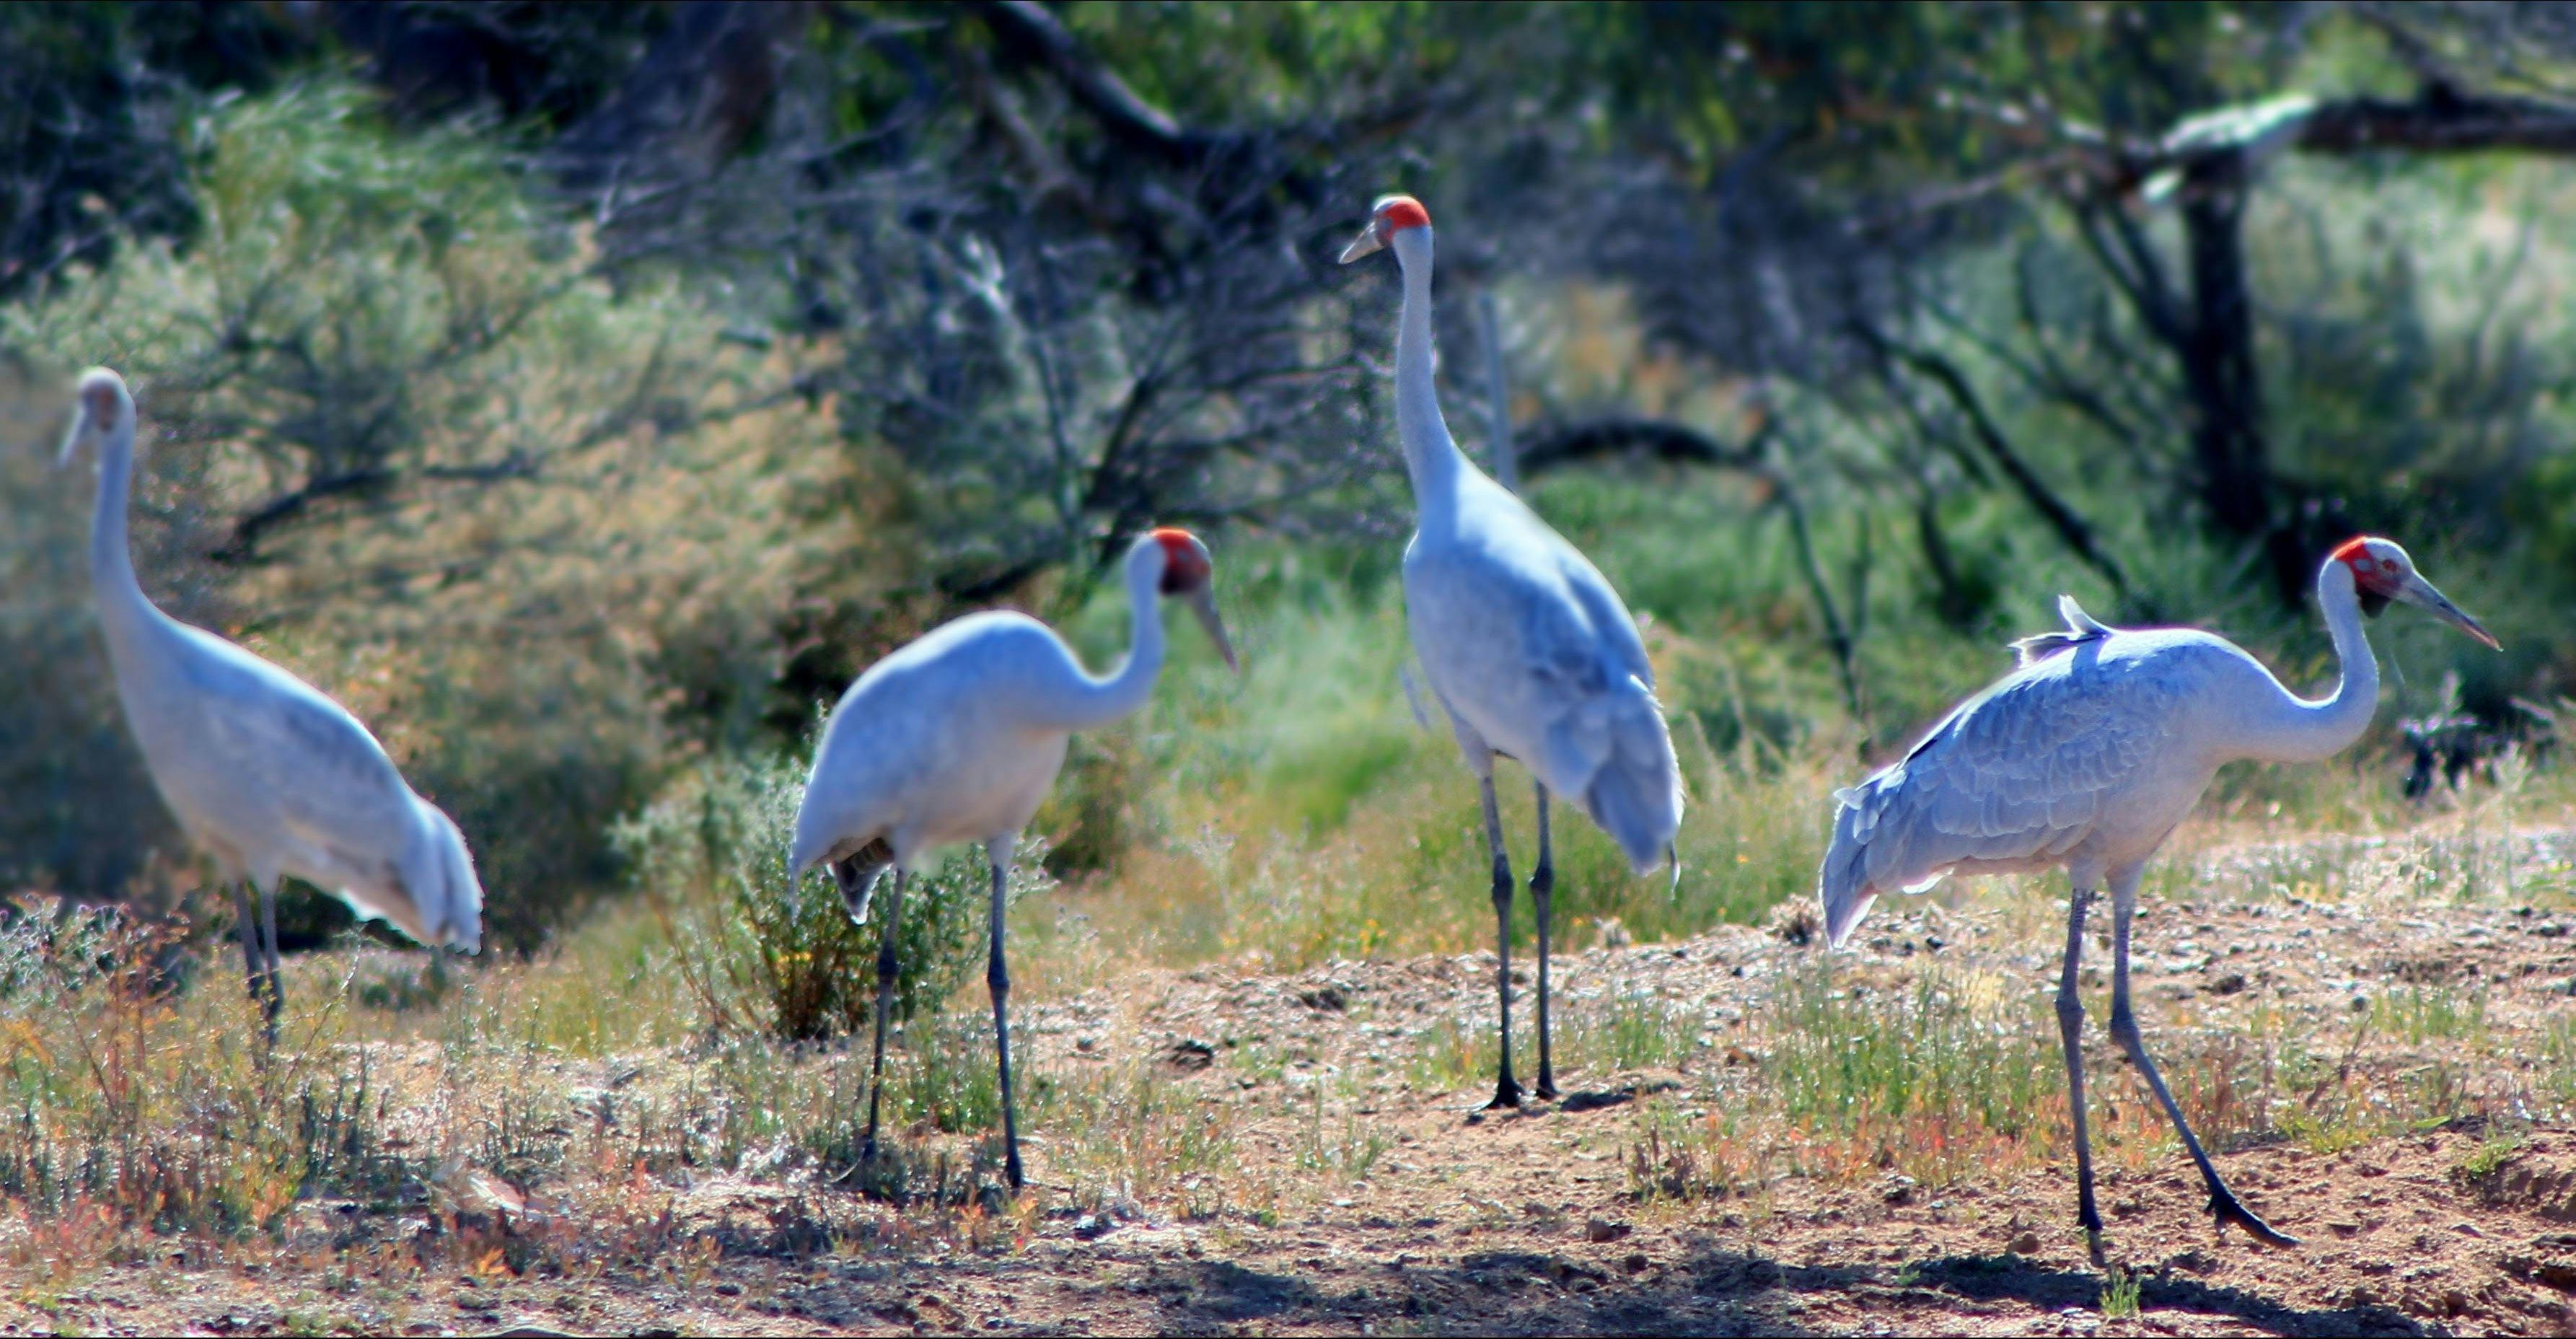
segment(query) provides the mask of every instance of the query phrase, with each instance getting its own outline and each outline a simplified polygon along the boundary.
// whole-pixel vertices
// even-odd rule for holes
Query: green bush
[[[0,423],[13,442],[57,435],[72,365],[107,362],[135,384],[143,419],[134,536],[144,586],[173,615],[227,635],[325,689],[371,726],[415,785],[458,818],[483,874],[494,942],[530,950],[617,878],[606,827],[653,795],[691,745],[741,745],[771,716],[785,645],[777,624],[818,571],[862,567],[846,515],[819,515],[809,501],[853,492],[829,410],[776,390],[795,376],[788,354],[727,341],[727,320],[701,286],[638,274],[615,286],[595,272],[586,232],[536,203],[497,149],[466,122],[407,132],[388,126],[357,88],[323,79],[211,108],[188,126],[203,224],[186,250],[136,238],[105,269],[70,268],[30,301],[0,308],[0,350],[26,350],[23,399],[45,411]],[[30,451],[0,455],[0,508],[35,521],[0,530],[0,578],[22,595],[0,619],[1,674],[30,690],[0,707],[0,882],[111,896],[161,877],[184,888],[189,855],[162,813],[130,744],[87,613],[88,471],[51,471]]]
[[[869,1027],[876,984],[874,963],[888,891],[880,884],[870,926],[853,926],[830,876],[818,871],[796,885],[785,868],[806,768],[798,758],[782,754],[760,759],[713,760],[691,771],[657,803],[617,825],[613,837],[640,891],[655,900],[683,978],[715,1031],[812,1041]],[[987,944],[989,875],[980,847],[958,849],[928,877],[907,878],[897,939],[896,1018],[936,1014],[982,961]],[[1046,885],[1044,844],[1030,839],[1019,850],[1007,898],[1013,902]]]

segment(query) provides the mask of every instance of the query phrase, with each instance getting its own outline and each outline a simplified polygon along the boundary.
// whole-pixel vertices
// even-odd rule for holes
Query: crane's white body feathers
[[[2094,877],[2143,862],[2189,812],[2221,765],[2236,758],[2303,760],[2327,756],[2350,743],[2368,721],[2378,688],[2348,571],[2331,562],[2320,579],[2320,597],[2347,668],[2344,684],[2330,697],[2309,702],[2290,693],[2253,657],[2222,637],[2192,629],[2115,630],[2093,620],[2069,597],[2060,598],[2068,629],[2017,641],[2022,666],[1951,712],[1902,759],[1839,793],[1831,842],[1819,876],[1828,940],[1840,945],[1881,891],[1923,891],[1950,873],[2014,873],[2067,865]]]
[[[1000,862],[1042,803],[1065,758],[1071,732],[1120,719],[1144,704],[1167,650],[1157,600],[1167,561],[1165,549],[1149,535],[1130,549],[1125,570],[1133,623],[1128,659],[1110,676],[1093,676],[1055,632],[1028,615],[1007,611],[978,612],[943,625],[874,664],[855,681],[829,714],[798,815],[790,862],[794,874],[857,856],[877,841],[889,845],[893,866],[915,870],[930,850],[964,841],[986,842]],[[883,864],[863,860],[862,879],[871,883]]]
[[[482,893],[454,823],[410,789],[372,734],[340,705],[291,674],[218,637],[172,620],[142,634],[167,641],[156,653],[110,640],[121,697],[157,788],[184,830],[214,857],[226,878],[249,877],[271,889],[280,875],[298,878],[339,894],[359,915],[384,920],[422,944],[478,948]]]
[[[479,950],[483,894],[461,835],[449,817],[412,791],[375,738],[347,711],[311,685],[227,640],[169,617],[144,597],[131,568],[124,525],[134,446],[131,402],[116,382],[116,421],[97,425],[104,438],[91,558],[101,622],[128,722],[158,791],[186,833],[213,857],[225,882],[249,878],[269,897],[281,875],[300,878],[337,894],[362,916],[385,920],[422,944]]]
[[[1655,694],[1653,672],[1631,613],[1596,567],[1510,492],[1459,453],[1439,412],[1432,374],[1430,314],[1431,235],[1426,225],[1397,233],[1393,242],[1406,284],[1395,366],[1398,422],[1417,503],[1418,527],[1405,553],[1403,578],[1411,640],[1471,767],[1488,776],[1495,752],[1518,759],[1553,793],[1573,801],[1618,844],[1640,874],[1669,854],[1684,803],[1677,762]]]
[[[1653,673],[1633,619],[1599,570],[1509,492],[1463,460],[1446,527],[1416,532],[1402,565],[1409,627],[1427,676],[1473,764],[1489,751],[1518,759],[1553,793],[1573,800],[1615,840],[1641,874],[1662,859],[1678,827],[1681,799],[1677,765],[1653,687]]]
[[[942,626],[877,662],[852,684],[830,714],[798,819],[790,866],[798,871],[848,858],[875,840],[886,840],[907,866],[935,847],[1022,831],[1039,808],[1066,755],[1071,729],[1039,718],[1029,704],[1052,702],[1064,686],[1091,678],[1054,632],[1024,613],[1000,611],[972,614]]]

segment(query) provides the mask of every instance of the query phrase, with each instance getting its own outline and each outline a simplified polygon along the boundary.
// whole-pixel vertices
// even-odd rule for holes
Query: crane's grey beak
[[[1239,663],[1215,603],[1212,585],[1203,584],[1186,596],[1187,604],[1230,669],[1240,674]]]
[[[1339,255],[1339,263],[1347,264],[1384,248],[1387,243],[1379,228],[1377,220],[1372,218],[1359,237],[1343,249]]]
[[[75,410],[54,463],[56,469],[67,467],[77,453],[80,445],[90,426],[89,416],[85,405],[78,405]]]
[[[2421,607],[2492,649],[2501,651],[2500,643],[2473,618],[2461,610],[2425,579],[2410,572],[2393,598]]]

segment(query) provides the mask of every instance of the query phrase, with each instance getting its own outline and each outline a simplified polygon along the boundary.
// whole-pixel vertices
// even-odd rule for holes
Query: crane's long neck
[[[2247,732],[2244,754],[2260,759],[2285,762],[2318,761],[2338,753],[2356,741],[2372,720],[2379,694],[2379,674],[2365,634],[2353,575],[2347,564],[2329,559],[2319,573],[2316,594],[2341,665],[2341,679],[2332,694],[2309,701],[2282,688],[2279,701],[2268,704]]]
[[[1160,616],[1159,589],[1163,565],[1138,553],[1127,563],[1126,582],[1131,603],[1131,645],[1125,661],[1108,676],[1086,680],[1068,700],[1060,704],[1056,724],[1068,730],[1091,728],[1120,720],[1139,709],[1149,696],[1166,656],[1166,637]]]
[[[125,424],[103,434],[90,551],[93,586],[112,653],[122,656],[135,640],[162,617],[143,593],[132,564],[128,526],[135,435],[129,418]]]
[[[1462,469],[1468,467],[1448,431],[1438,403],[1434,374],[1432,310],[1433,247],[1430,227],[1422,226],[1398,232],[1392,243],[1402,273],[1403,291],[1394,373],[1398,429],[1420,518],[1426,527],[1452,510]]]

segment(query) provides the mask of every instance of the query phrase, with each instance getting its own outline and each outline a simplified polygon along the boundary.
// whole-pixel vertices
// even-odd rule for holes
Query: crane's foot
[[[1022,1163],[1015,1146],[1006,1154],[1006,1176],[1010,1192],[1015,1195],[1025,1186],[1025,1180]]]
[[[1558,1100],[1560,1093],[1549,1072],[1544,1068],[1532,1090],[1535,1096],[1543,1100],[1552,1102]]]
[[[1502,1109],[1518,1109],[1523,1103],[1523,1088],[1510,1074],[1506,1073],[1499,1078],[1493,1098],[1487,1103],[1475,1109],[1480,1112]]]
[[[2226,1187],[2213,1185],[2208,1208],[2223,1236],[2224,1226],[2231,1222],[2242,1228],[2257,1241],[2268,1246],[2289,1247],[2300,1245],[2298,1239],[2278,1231],[2248,1209]]]

